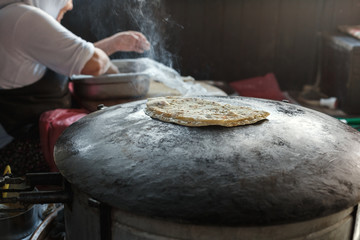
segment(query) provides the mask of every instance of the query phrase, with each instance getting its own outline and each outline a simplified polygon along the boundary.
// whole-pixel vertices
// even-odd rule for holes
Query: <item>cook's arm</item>
[[[110,55],[118,51],[130,52],[131,51],[142,53],[145,51],[150,49],[150,44],[147,39],[142,33],[134,31],[124,31],[126,32],[121,32],[113,35],[109,37],[94,43],[95,47],[97,47],[101,49],[108,55]]]
[[[96,76],[104,74],[118,73],[118,70],[116,66],[114,66],[111,62],[109,58],[104,51],[100,49],[95,47],[94,53],[90,59],[87,62],[81,72],[81,74],[90,75]]]

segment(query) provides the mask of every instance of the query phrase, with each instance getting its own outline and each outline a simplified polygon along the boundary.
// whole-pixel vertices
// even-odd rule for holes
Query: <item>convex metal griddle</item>
[[[221,225],[256,225],[286,223],[322,217],[338,212],[358,204],[360,200],[360,133],[336,119],[324,114],[299,106],[288,103],[261,99],[240,97],[207,97],[205,99],[267,111],[271,114],[266,120],[256,124],[229,128],[213,126],[205,127],[187,127],[152,119],[144,113],[145,101],[138,101],[106,108],[90,114],[67,128],[56,144],[55,151],[55,161],[62,175],[74,186],[94,198],[111,206],[137,215],[183,223]]]

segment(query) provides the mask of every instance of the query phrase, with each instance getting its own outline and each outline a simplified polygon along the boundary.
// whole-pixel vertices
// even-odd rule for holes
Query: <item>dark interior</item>
[[[354,25],[360,22],[360,6],[357,1],[347,0],[315,0],[291,1],[269,0],[199,0],[193,1],[179,0],[149,1],[113,0],[74,0],[74,10],[66,14],[62,24],[77,34],[90,41],[95,41],[121,30],[140,30],[148,37],[154,47],[154,53],[151,57],[173,67],[185,76],[190,75],[199,80],[218,80],[227,82],[264,75],[270,72],[274,73],[282,90],[301,90],[305,84],[312,84],[316,81],[321,45],[321,34],[337,32],[337,25]],[[112,58],[138,57],[134,54],[115,54]]]

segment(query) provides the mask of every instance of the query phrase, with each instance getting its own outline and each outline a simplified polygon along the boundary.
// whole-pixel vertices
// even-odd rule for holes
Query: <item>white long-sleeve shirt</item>
[[[61,8],[64,7],[68,0],[0,0],[0,89],[9,89],[22,87],[34,83],[43,77],[47,68],[64,75],[70,76],[74,74],[79,74],[94,52],[94,48],[93,44],[82,39],[72,33],[55,20]],[[8,135],[0,124],[0,148],[7,144],[13,138]]]
[[[75,35],[65,28],[50,15],[39,8],[22,3],[15,3],[0,9],[0,88],[7,89],[22,87],[33,83],[40,79],[48,68],[67,76],[80,73],[86,63],[94,53],[94,48],[93,44],[86,41]]]

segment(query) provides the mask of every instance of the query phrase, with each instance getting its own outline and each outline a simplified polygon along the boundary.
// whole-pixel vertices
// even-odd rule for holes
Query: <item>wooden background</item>
[[[172,66],[183,75],[190,75],[199,80],[220,80],[228,82],[261,75],[271,72],[275,74],[282,90],[300,90],[304,84],[311,84],[315,82],[320,50],[320,37],[322,32],[336,32],[337,25],[360,25],[360,0],[165,0],[161,2],[156,0],[74,0],[74,10],[65,16],[63,24],[75,33],[90,41],[95,41],[116,32],[129,29],[142,31],[150,40],[154,47],[151,52],[145,55]],[[111,57],[138,57],[143,55],[133,54],[118,54]]]

